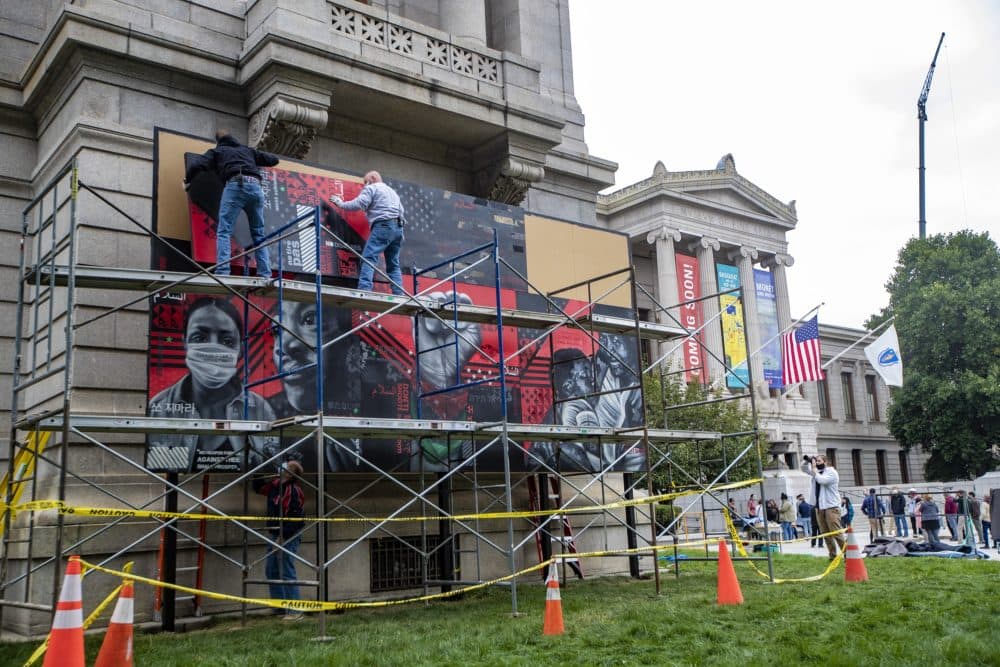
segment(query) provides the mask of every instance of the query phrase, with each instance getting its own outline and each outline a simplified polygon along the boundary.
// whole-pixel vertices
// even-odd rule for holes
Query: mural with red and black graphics
[[[539,331],[418,316],[398,316],[288,300],[207,296],[180,293],[160,295],[153,300],[150,325],[149,416],[262,421],[309,415],[364,418],[439,419],[488,422],[501,420],[505,404],[510,422],[627,426],[635,424],[634,395],[627,375],[637,364],[631,338],[597,337],[570,326],[543,337]],[[511,265],[498,277],[502,308],[552,309],[523,282],[528,270],[523,209],[384,177],[397,192],[407,213],[402,258],[405,289],[413,291],[413,269],[445,264],[420,276],[415,289],[440,302],[496,307],[497,280],[492,259],[483,250],[453,263],[448,259],[498,240],[500,256]],[[505,467],[502,442],[462,435],[415,439],[364,439],[327,437],[322,444],[292,431],[268,436],[213,436],[171,433],[148,436],[147,467],[165,471],[234,471],[299,458],[307,471],[364,472],[373,470],[444,471],[475,458],[478,470],[501,472]],[[361,190],[361,177],[284,159],[275,167],[261,169],[266,231],[283,239],[272,247],[272,267],[291,277],[310,280],[317,266],[314,210],[322,220],[318,264],[324,280],[350,287],[356,283],[357,257],[369,234],[365,214],[322,206],[334,194],[350,200]],[[212,147],[210,143],[158,129],[155,144],[157,184],[154,223],[165,240],[207,268],[215,262],[215,220],[223,183],[204,171],[185,194],[174,175],[182,173],[185,157]],[[642,469],[645,458],[631,448],[571,444],[523,443],[529,454],[513,446],[509,463],[513,470],[531,470],[546,466],[582,471]],[[190,270],[190,264],[163,243],[153,244],[151,266],[163,269]],[[234,257],[250,241],[244,217],[233,232]],[[583,301],[552,301],[581,316],[589,310]],[[610,232],[602,253],[628,239]],[[506,367],[506,395],[502,395],[497,372]],[[376,277],[375,290],[388,292],[387,285]],[[602,312],[621,314],[621,308],[597,307]],[[300,215],[306,224],[286,226]],[[551,255],[552,247],[535,250]],[[582,268],[587,257],[575,258]]]

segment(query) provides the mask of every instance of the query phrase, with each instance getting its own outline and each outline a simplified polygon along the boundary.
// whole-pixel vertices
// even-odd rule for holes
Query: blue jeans
[[[373,286],[374,266],[379,262],[379,256],[384,254],[386,263],[386,272],[392,282],[391,287],[393,294],[404,295],[399,257],[404,236],[403,229],[397,221],[377,221],[372,225],[370,233],[362,254],[364,260],[361,264],[359,274],[358,289],[371,291]]]
[[[782,537],[783,540],[794,540],[796,536],[795,531],[790,521],[781,521]]]
[[[804,537],[811,537],[813,534],[811,517],[799,517],[798,520],[799,524],[802,529]]]
[[[265,236],[263,215],[264,197],[259,181],[252,178],[244,178],[241,183],[239,179],[229,181],[225,186],[220,202],[217,236],[216,275],[230,275],[231,248],[230,243],[233,228],[241,210],[247,213],[251,237],[254,244],[258,276],[270,277],[271,273],[268,248],[261,245]]]
[[[896,537],[909,537],[909,529],[907,523],[906,515],[899,514],[901,515],[894,515],[896,533]]]
[[[295,581],[297,577],[294,558],[280,549],[272,546],[268,552],[265,567],[265,577],[270,580],[280,580]],[[277,584],[269,584],[271,599],[300,600],[298,585]],[[296,536],[283,542],[284,549],[296,555],[301,542],[301,536]]]
[[[954,541],[958,539],[958,514],[946,514],[946,520],[949,530],[951,534],[951,539]]]

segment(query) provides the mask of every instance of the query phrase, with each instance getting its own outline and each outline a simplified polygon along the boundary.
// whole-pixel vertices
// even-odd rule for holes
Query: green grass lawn
[[[255,617],[245,628],[230,620],[221,620],[208,630],[177,635],[141,634],[135,638],[135,665],[215,665],[292,667],[298,665],[741,665],[972,665],[1000,665],[996,628],[1000,612],[1000,563],[904,557],[866,560],[871,582],[860,584],[843,583],[843,567],[819,582],[772,585],[750,571],[748,563],[735,563],[745,600],[743,606],[715,606],[715,563],[683,563],[679,580],[664,571],[662,594],[656,597],[653,582],[614,578],[573,581],[561,590],[566,632],[561,638],[541,635],[545,591],[540,580],[531,579],[518,587],[520,617],[512,619],[509,591],[498,589],[470,594],[461,600],[357,611],[327,616],[331,642],[315,642],[319,624],[312,618],[290,624],[277,617]],[[827,561],[809,556],[776,555],[775,576],[788,578],[818,574]],[[0,644],[0,665],[21,665],[36,644]],[[102,637],[87,638],[88,665],[93,663]]]

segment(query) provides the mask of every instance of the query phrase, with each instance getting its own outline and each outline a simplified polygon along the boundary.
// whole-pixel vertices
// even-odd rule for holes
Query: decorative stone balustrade
[[[433,36],[333,2],[328,2],[331,12],[331,29],[338,35],[422,61],[449,71],[495,85],[502,85],[500,61],[496,58]]]

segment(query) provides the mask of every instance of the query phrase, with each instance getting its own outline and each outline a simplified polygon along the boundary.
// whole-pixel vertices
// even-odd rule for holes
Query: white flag
[[[894,323],[870,345],[866,347],[864,351],[867,358],[873,367],[879,374],[887,385],[899,387],[903,386],[902,369],[902,364],[896,329]]]

